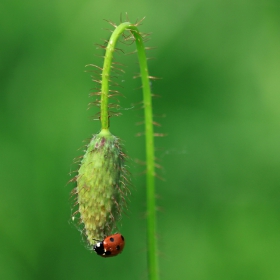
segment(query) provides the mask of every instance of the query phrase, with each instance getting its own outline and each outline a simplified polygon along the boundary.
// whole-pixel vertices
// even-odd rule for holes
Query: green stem
[[[147,193],[146,197],[147,201],[147,242],[148,262],[149,280],[159,280],[158,271],[156,235],[156,216],[155,193],[155,183],[154,144],[153,118],[152,107],[152,98],[150,88],[149,76],[144,44],[143,43],[142,37],[138,30],[137,26],[127,22],[126,22],[119,25],[113,32],[107,45],[102,74],[101,99],[101,126],[102,130],[109,130],[108,98],[109,88],[109,83],[110,71],[112,63],[113,53],[118,39],[125,30],[129,30],[134,37],[136,43],[142,83],[145,120],[146,159],[147,171],[146,175]]]

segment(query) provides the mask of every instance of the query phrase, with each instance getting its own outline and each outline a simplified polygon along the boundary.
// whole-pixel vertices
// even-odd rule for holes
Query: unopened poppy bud
[[[112,232],[116,227],[116,223],[121,217],[122,210],[125,204],[125,197],[127,194],[124,161],[125,156],[121,149],[119,139],[111,134],[108,130],[102,130],[99,134],[94,135],[87,147],[86,153],[84,155],[76,178],[77,186],[75,190],[76,197],[76,201],[78,205],[78,212],[80,216],[80,223],[84,225],[83,230],[87,240],[90,245],[95,244],[97,240],[101,240]]]

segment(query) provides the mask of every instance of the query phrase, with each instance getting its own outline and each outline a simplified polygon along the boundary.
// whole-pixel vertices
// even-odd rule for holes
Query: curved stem
[[[107,46],[103,68],[102,76],[101,99],[101,126],[102,130],[109,130],[108,98],[109,86],[109,78],[113,55],[117,40],[122,33],[126,30],[129,30],[134,37],[136,43],[142,83],[145,120],[146,159],[147,169],[146,178],[147,192],[146,196],[147,202],[147,244],[148,260],[149,280],[155,280],[159,279],[158,272],[157,250],[156,239],[156,217],[155,194],[155,183],[154,146],[153,118],[152,107],[152,100],[150,88],[149,76],[144,44],[141,35],[138,30],[137,26],[127,22],[126,22],[119,25],[114,31],[111,36]]]
[[[113,55],[117,41],[119,37],[130,25],[131,24],[127,22],[119,25],[114,31],[111,36],[106,48],[106,51],[104,61],[102,74],[101,95],[101,128],[104,129],[109,129],[109,123],[108,102],[109,82],[111,66],[112,64]]]

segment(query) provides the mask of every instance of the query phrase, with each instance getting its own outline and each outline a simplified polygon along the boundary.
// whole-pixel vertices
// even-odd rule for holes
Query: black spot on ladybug
[[[118,244],[116,247],[116,250],[120,250],[120,246]]]
[[[114,242],[114,238],[112,236],[110,239],[111,242]]]
[[[124,242],[124,238],[121,234],[121,238]]]
[[[105,254],[106,256],[111,255],[111,251],[106,251]]]

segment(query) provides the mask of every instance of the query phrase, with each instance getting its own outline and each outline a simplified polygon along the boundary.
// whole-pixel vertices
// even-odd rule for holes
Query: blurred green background
[[[193,279],[197,280],[222,279],[280,279],[280,171],[280,4],[277,0],[259,1],[239,0],[230,2],[217,0],[161,1],[29,1],[1,1],[0,8],[1,43],[0,64],[1,171],[0,236],[0,279],[147,279],[145,233],[145,176],[140,174],[144,168],[134,159],[144,160],[144,138],[134,136],[144,128],[134,124],[142,121],[143,111],[130,105],[141,101],[140,81],[131,77],[138,72],[137,57],[116,54],[117,61],[124,63],[126,74],[119,78],[124,87],[121,91],[127,98],[120,98],[123,116],[111,119],[111,131],[123,140],[130,159],[129,163],[133,184],[128,213],[123,217],[121,230],[127,241],[125,251],[116,258],[102,259],[84,248],[80,234],[70,223],[70,206],[69,194],[74,185],[66,185],[75,167],[72,163],[73,158],[82,154],[82,141],[100,130],[100,124],[91,120],[97,108],[86,110],[88,102],[94,101],[87,96],[95,86],[84,66],[90,63],[101,65],[102,50],[95,47],[111,34],[104,29],[112,27],[102,19],[107,19],[119,23],[120,14],[127,12],[132,23],[146,15],[144,23],[139,30],[153,33],[147,45],[158,49],[149,51],[148,55],[157,59],[149,61],[150,74],[164,79],[152,82],[153,93],[162,95],[154,100],[154,114],[166,116],[155,118],[163,126],[155,130],[168,136],[156,139],[158,161],[164,168],[157,172],[164,180],[157,180],[158,207],[158,238],[161,279]],[[134,50],[135,46],[118,45],[127,53]]]

